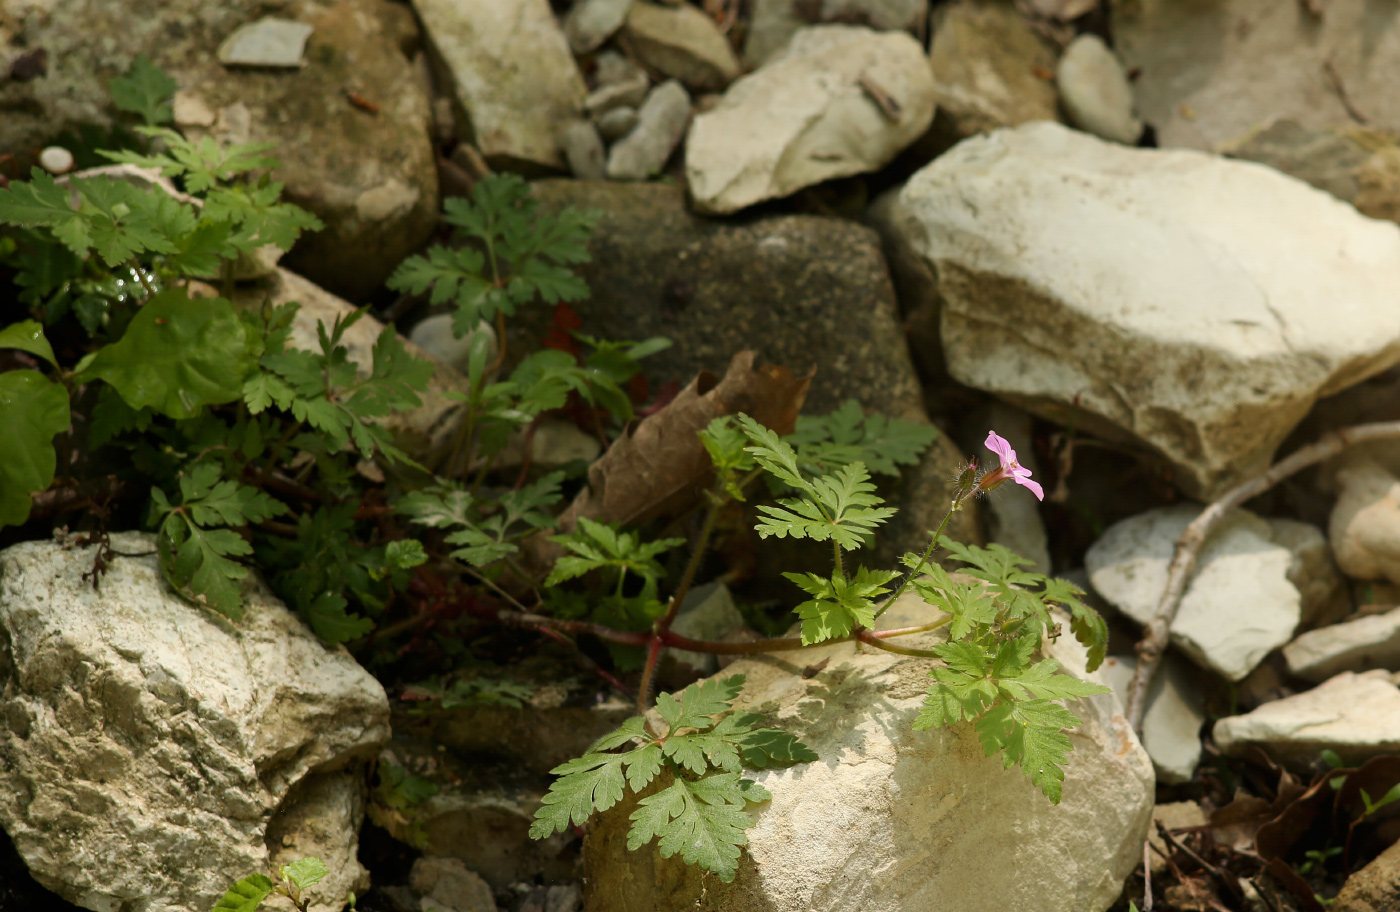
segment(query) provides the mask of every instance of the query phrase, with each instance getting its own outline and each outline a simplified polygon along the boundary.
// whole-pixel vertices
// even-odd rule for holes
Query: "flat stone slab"
[[[1400,608],[1385,613],[1367,616],[1310,631],[1301,635],[1282,650],[1290,672],[1313,682],[1321,682],[1343,671],[1359,672],[1378,668],[1393,671],[1400,670]]]

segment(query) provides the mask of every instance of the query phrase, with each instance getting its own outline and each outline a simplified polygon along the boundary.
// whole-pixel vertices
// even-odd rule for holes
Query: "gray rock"
[[[409,886],[421,896],[436,902],[447,912],[496,912],[496,905],[490,886],[476,873],[470,870],[460,859],[429,855],[416,859],[410,873]]]
[[[488,347],[486,358],[488,365],[494,361],[498,347],[494,328],[488,321],[481,321],[475,330],[459,338],[453,333],[454,318],[452,314],[438,314],[427,317],[415,324],[407,340],[438,362],[448,366],[464,375],[468,373],[471,348],[477,335],[481,334]]]
[[[559,468],[577,460],[589,465],[601,455],[602,445],[598,438],[579,429],[574,422],[557,419],[545,418],[537,422],[530,443],[531,462],[542,469]],[[508,465],[503,452],[501,464]]]
[[[1382,579],[1400,583],[1400,479],[1374,461],[1363,459],[1354,461],[1337,472],[1336,479],[1341,491],[1329,521],[1329,532],[1339,566],[1350,577],[1363,580]]]
[[[1080,427],[1152,449],[1175,464],[1182,489],[1207,499],[1266,468],[1276,448],[1315,400],[1400,362],[1400,313],[1387,289],[1400,285],[1400,228],[1362,217],[1349,206],[1269,169],[1181,150],[1128,149],[1052,124],[1039,122],[963,143],[910,178],[897,204],[902,232],[939,273],[944,351],[954,378],[1062,423],[1072,408]]]
[[[1352,613],[1353,608],[1347,584],[1339,572],[1326,537],[1318,527],[1300,521],[1271,517],[1267,519],[1271,541],[1288,549],[1293,555],[1287,578],[1300,592],[1300,628],[1307,628],[1336,623]]]
[[[1211,150],[1277,118],[1289,118],[1312,130],[1356,124],[1348,104],[1373,128],[1400,131],[1400,110],[1392,100],[1400,94],[1400,19],[1381,14],[1370,0],[1329,0],[1324,15],[1314,17],[1291,5],[1267,0],[1223,0],[1208,4],[1181,3],[1176,0],[1114,0],[1112,13],[1115,49],[1127,68],[1141,71],[1134,85],[1139,113],[1155,127],[1160,145]]]
[[[604,50],[595,57],[595,69],[594,74],[598,87],[633,82],[637,76],[645,77],[647,73],[630,58],[614,50]]]
[[[940,307],[936,276],[930,263],[920,255],[901,228],[901,218],[897,206],[904,185],[900,184],[879,195],[866,210],[864,221],[879,233],[898,301],[913,361],[925,383],[939,384],[946,383],[948,376],[942,347],[940,327]]]
[[[1272,651],[1290,640],[1299,624],[1301,599],[1298,590],[1286,577],[1294,559],[1288,548],[1272,542],[1268,523],[1245,510],[1235,510],[1206,542],[1171,628],[1172,642],[1194,661],[1234,682],[1243,679]],[[1088,550],[1085,560],[1094,589],[1132,619],[1143,625],[1153,618],[1166,583],[1167,569],[1178,537],[1203,508],[1187,504],[1149,511],[1113,525]]]
[[[644,101],[650,89],[650,81],[644,73],[640,73],[630,81],[606,84],[601,86],[585,98],[584,110],[594,117],[620,107],[634,108]]]
[[[1317,684],[1343,671],[1359,672],[1379,668],[1395,671],[1400,669],[1400,608],[1385,613],[1370,615],[1306,632],[1283,648],[1283,654],[1291,673]]]
[[[621,106],[607,111],[597,118],[597,124],[598,132],[605,141],[612,142],[625,136],[636,127],[639,118],[637,110],[631,107]]]
[[[701,640],[719,640],[745,625],[744,618],[736,606],[727,586],[720,582],[713,582],[691,589],[682,604],[671,627],[672,631],[680,635]],[[714,674],[718,667],[716,655],[682,650],[668,650],[666,655],[692,678]]]
[[[755,0],[742,55],[746,66],[756,68],[781,51],[795,32],[807,25],[829,23],[865,25],[878,30],[905,30],[922,37],[927,26],[928,0],[791,0]]]
[[[637,114],[637,124],[626,137],[614,144],[608,155],[606,175],[613,180],[644,180],[660,173],[684,134],[690,119],[690,99],[681,83],[673,79],[652,88]]]
[[[1155,676],[1147,694],[1141,734],[1143,746],[1152,760],[1158,783],[1165,785],[1180,784],[1191,780],[1202,755],[1201,728],[1206,718],[1198,674],[1193,667],[1169,655],[1161,672]],[[1102,671],[1103,676],[1122,702],[1126,704],[1132,679],[1136,669],[1136,659],[1131,656],[1106,658]]]
[[[626,19],[634,0],[578,0],[570,9],[564,21],[564,32],[574,53],[580,55],[594,51],[619,30]]]
[[[93,566],[93,550],[32,541],[0,553],[0,661],[4,725],[0,732],[0,822],[39,883],[85,908],[204,912],[217,901],[234,878],[269,868],[269,833],[287,853],[310,847],[341,865],[331,885],[363,890],[366,876],[355,860],[362,765],[389,736],[388,703],[381,686],[342,649],[328,649],[256,579],[245,586],[246,614],[236,624],[182,601],[163,582],[154,557],[116,558],[102,581],[100,594],[81,576]],[[117,551],[150,553],[154,536],[120,532],[111,537]]]
[[[562,169],[565,164],[556,134],[558,124],[579,115],[587,90],[568,44],[546,0],[413,0],[437,55],[450,75],[450,89],[465,117],[460,122],[470,127],[463,139],[474,143],[493,167],[520,170]]]
[[[755,819],[733,884],[704,880],[706,901],[731,912],[928,912],[958,909],[1034,909],[1038,912],[1103,912],[1117,899],[1125,877],[1138,865],[1152,808],[1153,782],[1150,762],[1110,693],[1074,702],[1070,708],[1084,723],[1073,733],[1061,804],[1052,806],[1019,771],[985,755],[971,727],[915,732],[909,727],[923,704],[929,661],[840,644],[738,661],[722,673],[748,676],[737,707],[760,712],[805,740],[821,760],[787,769],[750,773],[774,798],[750,811]],[[677,858],[662,860],[652,846],[630,853],[625,845],[633,799],[627,799],[590,826],[584,845],[586,908],[598,912],[638,912],[682,908],[702,893],[700,873]],[[899,626],[927,623],[937,612],[916,597],[903,596],[881,622]],[[1085,678],[1083,650],[1069,637],[1060,637],[1050,649],[1068,673]],[[806,679],[798,672],[825,659],[826,669]],[[927,648],[937,637],[910,637],[907,645]],[[937,856],[938,864],[916,863]]]
[[[604,179],[607,170],[606,153],[598,130],[590,120],[576,119],[567,123],[560,131],[559,142],[569,168],[575,177],[589,180]]]
[[[1400,751],[1400,692],[1385,670],[1375,670],[1358,674],[1343,672],[1310,691],[1267,703],[1245,715],[1224,718],[1215,723],[1213,734],[1216,745],[1228,756],[1243,756],[1253,747],[1263,748],[1273,760],[1297,771],[1309,771],[1323,749],[1336,752],[1346,766],[1357,766],[1372,757]]]
[[[1349,875],[1332,903],[1328,905],[1329,912],[1384,912],[1393,906],[1396,896],[1400,894],[1400,843],[1395,843],[1359,870]]]
[[[1081,34],[1072,41],[1061,56],[1056,73],[1061,102],[1074,125],[1104,139],[1129,145],[1135,144],[1143,129],[1143,123],[1134,115],[1132,90],[1122,65],[1099,36],[1091,34]]]
[[[689,89],[700,91],[722,89],[740,73],[740,64],[728,42],[715,23],[697,7],[686,4],[669,7],[641,0],[636,0],[626,20],[623,33],[636,56],[645,65],[669,77],[680,80]]]
[[[531,891],[519,907],[517,912],[577,912],[581,907],[582,899],[581,892],[576,884],[538,887]]]
[[[1054,72],[1057,57],[1048,44],[1034,31],[1009,0],[960,0],[937,9],[929,58],[933,74],[938,112],[933,127],[938,147],[944,148],[966,137],[1032,121],[1058,119],[1056,90],[1047,77]]]
[[[74,0],[16,19],[15,43],[48,49],[50,59],[64,61],[41,80],[0,82],[0,153],[18,153],[26,173],[34,153],[60,132],[94,126],[105,129],[114,123],[106,81],[129,66],[136,53],[145,53],[175,78],[186,96],[197,95],[205,109],[191,119],[188,104],[180,105],[181,124],[192,140],[208,135],[221,142],[270,142],[281,165],[270,176],[285,184],[284,198],[312,211],[327,227],[305,235],[287,259],[294,268],[339,293],[358,299],[379,287],[396,266],[426,240],[438,221],[438,187],[432,147],[428,93],[402,49],[419,41],[411,10],[387,0],[293,0],[278,13],[314,29],[305,47],[308,65],[292,73],[227,69],[218,62],[215,48],[235,29],[265,12],[254,0],[212,4],[197,0]],[[376,116],[354,109],[344,96],[346,86],[357,86],[381,108]]]
[[[903,32],[876,32],[864,27],[829,25],[801,29],[781,55],[731,86],[715,108],[697,117],[686,145],[686,176],[697,210],[724,215],[765,200],[783,197],[818,182],[878,170],[923,134],[934,117],[933,83],[919,43]]]
[[[265,16],[255,22],[240,26],[218,48],[217,55],[219,62],[227,66],[271,67],[276,68],[299,68],[305,65],[303,54],[306,42],[313,30],[312,25],[272,16]]]
[[[873,230],[846,220],[803,215],[774,217],[736,224],[697,217],[687,210],[682,189],[660,185],[550,180],[535,183],[535,194],[548,209],[570,205],[604,212],[589,243],[594,257],[579,270],[596,296],[573,304],[587,331],[606,338],[672,337],[676,346],[643,366],[653,385],[672,379],[686,382],[701,370],[721,372],[735,352],[755,348],[763,362],[789,366],[798,376],[816,369],[804,412],[824,415],[854,397],[865,409],[911,420],[925,420],[919,383],[909,359],[878,238]],[[940,434],[920,464],[884,490],[902,509],[877,540],[878,555],[861,559],[875,566],[893,565],[900,553],[925,547],[928,533],[943,517],[962,455],[946,436]],[[547,312],[513,321],[507,350],[520,351],[546,330]],[[976,503],[955,517],[948,534],[960,541],[979,541]]]
[[[1400,222],[1400,141],[1395,134],[1353,126],[1311,129],[1292,120],[1280,119],[1231,142],[1221,149],[1223,154],[1263,164],[1304,181],[1352,204],[1364,215]]]
[[[309,857],[316,857],[325,862],[330,873],[315,886],[311,908],[315,912],[341,912],[344,897],[351,892],[361,896],[370,886],[370,873],[359,863],[357,835],[366,815],[366,779],[358,765],[348,770],[310,773],[284,801],[282,807],[268,823],[265,841],[270,850],[268,867],[272,869]]]

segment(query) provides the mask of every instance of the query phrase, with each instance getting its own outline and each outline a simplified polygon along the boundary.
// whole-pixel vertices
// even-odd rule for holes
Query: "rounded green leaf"
[[[52,349],[44,334],[40,324],[32,319],[12,324],[0,330],[0,348],[18,349],[42,358],[49,363],[56,366],[56,360]]]
[[[56,462],[52,438],[70,427],[69,396],[63,386],[49,381],[37,371],[21,370],[0,374],[0,427],[5,430],[0,436],[0,526],[22,524],[29,516],[32,493],[46,489],[53,480]]]
[[[222,298],[191,300],[183,289],[171,289],[158,293],[142,307],[119,342],[106,346],[81,366],[80,381],[103,380],[112,385],[132,409],[147,407],[174,419],[193,418],[206,405],[229,403],[241,397],[244,380],[256,364],[248,336],[249,330],[229,301]]]

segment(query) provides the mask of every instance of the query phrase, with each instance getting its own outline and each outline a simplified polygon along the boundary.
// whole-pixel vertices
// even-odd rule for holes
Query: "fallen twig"
[[[1136,647],[1138,659],[1127,702],[1126,715],[1131,725],[1140,732],[1145,708],[1145,694],[1160,664],[1169,640],[1169,632],[1204,543],[1229,510],[1262,493],[1302,469],[1330,458],[1358,443],[1400,437],[1400,420],[1357,425],[1330,432],[1315,442],[1299,449],[1274,465],[1263,474],[1238,485],[1208,507],[1186,528],[1177,541],[1173,558],[1169,566],[1167,583],[1156,612]]]

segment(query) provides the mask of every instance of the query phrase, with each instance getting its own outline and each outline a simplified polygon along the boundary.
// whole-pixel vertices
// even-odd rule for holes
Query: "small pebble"
[[[606,177],[606,155],[598,129],[588,120],[574,120],[567,124],[559,133],[559,143],[570,169],[577,178],[588,180],[600,180]]]
[[[638,124],[638,114],[635,108],[628,106],[622,106],[607,111],[597,118],[597,128],[604,141],[611,143],[627,135]]]
[[[239,27],[219,46],[217,54],[219,61],[226,66],[246,66],[296,68],[305,65],[303,54],[306,42],[313,30],[311,25],[267,15],[253,23]]]
[[[614,180],[644,180],[659,173],[684,134],[690,118],[690,97],[679,81],[670,80],[653,89],[638,113],[639,122],[634,130],[612,148],[607,161],[607,176]]]
[[[50,146],[45,148],[40,152],[39,161],[42,168],[52,174],[57,175],[65,174],[73,169],[75,164],[74,157],[70,151],[60,146]]]
[[[1132,91],[1122,65],[1100,37],[1085,33],[1072,41],[1059,62],[1056,77],[1062,103],[1072,122],[1081,129],[1107,140],[1131,145],[1136,143],[1144,124],[1134,115]]]

